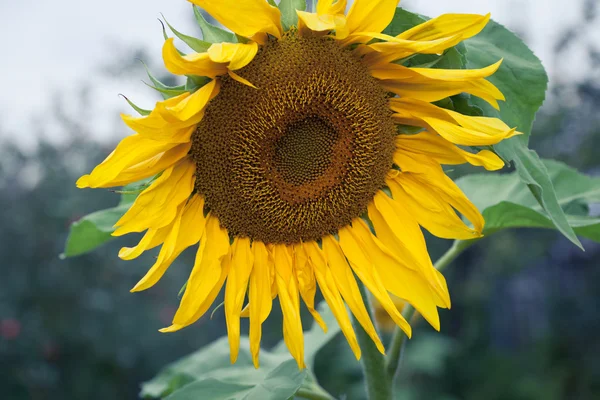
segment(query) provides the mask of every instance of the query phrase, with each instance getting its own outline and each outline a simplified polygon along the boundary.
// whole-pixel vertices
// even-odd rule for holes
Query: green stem
[[[388,379],[393,382],[400,367],[404,353],[407,337],[403,331],[398,327],[396,327],[391,340],[386,361],[386,368]],[[451,247],[434,265],[439,271],[443,271],[450,264],[465,250],[474,244],[477,240],[465,241],[456,240]],[[403,315],[407,321],[411,322],[415,314],[415,309],[408,303],[403,310]]]
[[[364,330],[356,318],[353,318],[353,323],[361,350],[361,363],[365,380],[367,394],[369,400],[392,400],[392,382],[386,373],[385,357],[380,353],[372,339]],[[359,280],[359,288],[363,299],[372,320],[373,316],[371,304],[364,285]]]

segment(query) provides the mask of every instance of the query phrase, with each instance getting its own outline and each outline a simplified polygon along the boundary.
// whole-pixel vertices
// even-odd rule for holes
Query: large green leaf
[[[254,369],[249,347],[248,337],[242,337],[238,359],[235,364],[230,365],[230,352],[227,338],[223,338],[204,348],[166,367],[153,379],[142,385],[141,396],[145,398],[162,398],[166,396],[171,400],[179,400],[203,398],[218,399],[270,399],[277,400],[291,398],[301,386],[308,387],[314,386],[315,382],[307,371],[299,371],[296,362],[291,357],[283,342],[279,343],[272,351],[260,350],[260,369]],[[318,308],[329,329],[326,334],[316,324],[304,335],[305,345],[305,358],[309,367],[313,365],[317,352],[339,332],[339,327],[327,305],[323,303]],[[270,397],[269,392],[280,397]]]
[[[292,26],[296,26],[298,22],[297,10],[304,11],[306,10],[306,0],[281,0],[278,6],[281,12],[281,17],[282,23],[284,30],[288,30]]]
[[[528,140],[536,113],[544,101],[548,82],[547,75],[540,61],[520,38],[498,23],[490,21],[488,25],[479,35],[465,41],[467,52],[467,68],[482,68],[504,59],[501,67],[489,80],[501,90],[506,98],[506,102],[502,103],[498,112],[480,99],[472,98],[472,102],[482,109],[485,115],[497,117],[505,121],[508,125],[517,127],[524,135],[504,141],[494,147],[497,153],[506,160],[514,163],[520,178],[526,185],[557,229],[580,248],[581,244],[560,205],[547,170],[535,152],[527,148]]]
[[[556,229],[554,224],[532,193],[522,181],[517,173],[499,175],[485,174],[465,176],[456,182],[478,208],[482,211],[486,222],[484,234],[489,235],[503,229],[512,228],[543,228]],[[555,188],[558,203],[565,212],[569,223],[576,233],[592,240],[600,242],[600,217],[590,216],[589,209],[591,204],[600,204],[600,178],[587,176],[582,174],[562,163],[555,161],[546,160],[542,163],[548,172],[549,178]]]

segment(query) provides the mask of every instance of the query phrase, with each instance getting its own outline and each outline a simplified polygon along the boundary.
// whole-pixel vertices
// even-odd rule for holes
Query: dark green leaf
[[[457,183],[474,203],[483,213],[486,223],[484,234],[489,235],[503,229],[512,228],[531,227],[556,229],[555,225],[533,194],[522,181],[517,172],[509,174],[495,175],[488,174],[470,175],[459,179]],[[600,218],[589,215],[590,204],[600,204],[600,178],[590,177],[582,174],[560,162],[545,160],[542,165],[546,168],[551,184],[555,187],[558,203],[563,209],[572,211],[567,216],[567,221],[577,234],[596,241],[600,241]],[[578,204],[576,208],[572,208],[574,204]]]
[[[172,32],[181,40],[185,43],[192,49],[197,52],[200,53],[206,52],[211,45],[211,43],[181,33],[171,26],[163,15],[163,18],[165,22],[169,27]]]
[[[281,12],[282,18],[281,16],[282,23],[284,30],[288,30],[292,26],[296,26],[298,23],[298,18],[296,10],[305,11],[306,9],[306,0],[281,0],[278,6]]]
[[[203,35],[203,40],[210,43],[219,43],[223,42],[236,43],[237,41],[236,35],[232,33],[217,27],[207,22],[203,15],[198,7],[194,5],[193,7],[196,20],[202,31]]]

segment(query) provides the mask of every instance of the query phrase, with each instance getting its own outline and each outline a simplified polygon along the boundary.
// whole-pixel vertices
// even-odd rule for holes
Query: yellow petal
[[[259,358],[261,335],[261,325],[266,320],[272,309],[270,264],[272,264],[267,250],[264,243],[255,240],[253,244],[254,264],[250,277],[249,288],[249,307],[250,329],[249,334],[250,344],[250,348],[253,359],[254,367],[259,368]]]
[[[203,212],[204,204],[204,199],[196,194],[185,206],[180,206],[181,210],[175,220],[170,226],[163,228],[158,231],[168,230],[167,234],[157,260],[147,273],[131,291],[134,292],[145,290],[156,284],[161,278],[176,258],[187,248],[194,245],[199,242],[204,232],[205,224],[205,220]]]
[[[398,81],[388,80],[382,82],[382,87],[388,91],[400,96],[428,102],[434,102],[462,93],[467,93],[481,98],[487,102],[498,111],[499,107],[498,100],[504,100],[502,93],[491,83],[483,79],[478,80],[461,82],[447,81],[437,81],[419,82],[418,80],[412,81]]]
[[[136,134],[127,137],[121,141],[113,152],[99,165],[88,175],[82,176],[77,182],[77,187],[82,188],[88,187],[94,188],[118,186],[112,182],[119,179],[121,173],[125,170],[147,161],[174,148],[178,144],[160,142],[144,138],[140,134]]]
[[[218,294],[227,275],[230,264],[229,259],[230,242],[228,232],[221,227],[217,218],[209,214],[207,217],[205,230],[188,283],[179,308],[173,320],[173,326],[165,331],[178,330],[195,322],[206,312]]]
[[[363,300],[356,281],[351,269],[340,247],[332,236],[327,236],[323,238],[323,251],[335,282],[346,304],[363,328],[371,338],[380,352],[385,354],[385,349],[371,320]]]
[[[419,223],[433,234],[442,238],[467,240],[480,237],[485,223],[481,214],[452,180],[447,177],[439,165],[422,156],[396,153],[395,162],[406,172],[397,174],[387,181],[395,200],[410,206]],[[468,228],[452,209],[457,210],[473,223],[474,229]]]
[[[440,281],[439,276],[432,263],[427,250],[426,243],[417,221],[410,212],[408,208],[394,201],[382,191],[375,195],[374,202],[368,206],[368,215],[373,224],[378,239],[399,258],[406,259],[409,264],[417,267],[428,281],[437,297],[436,303],[439,307],[450,308],[451,304],[450,298],[445,280]]]
[[[324,297],[331,310],[334,315],[356,358],[360,360],[361,354],[361,350],[344,303],[336,284],[332,272],[327,265],[325,258],[322,252],[319,248],[316,242],[312,241],[304,244],[314,270],[319,286]]]
[[[401,39],[387,35],[374,33],[362,32],[356,36],[363,36],[381,40],[381,42],[377,42],[366,46],[359,46],[358,52],[364,55],[363,62],[371,67],[375,67],[388,64],[392,62],[412,55],[417,53],[428,54],[441,54],[447,47],[453,47],[448,45],[457,41],[455,36],[428,41],[418,41]]]
[[[227,72],[227,65],[223,63],[216,63],[211,60],[208,53],[195,53],[183,56],[178,52],[174,44],[174,38],[169,38],[164,42],[162,54],[165,66],[168,71],[177,75],[190,75],[205,76],[214,78]]]
[[[440,330],[440,322],[434,295],[430,286],[423,275],[408,266],[404,260],[398,258],[384,246],[379,239],[372,234],[365,222],[360,219],[355,219],[349,232],[355,237],[359,246],[365,254],[369,255],[374,268],[378,271],[387,290],[393,294],[411,303],[415,308],[436,330]]]
[[[191,318],[189,323],[180,324],[175,322],[170,326],[166,328],[160,329],[160,332],[166,333],[169,332],[174,332],[182,329],[196,321],[203,316],[219,294],[227,276],[231,268],[231,260],[232,258],[230,252],[221,259],[221,272],[220,276],[204,300],[196,312]]]
[[[173,227],[173,222],[165,227],[158,229],[149,229],[138,244],[134,247],[129,248],[125,247],[121,248],[118,255],[122,260],[132,260],[140,256],[144,252],[158,246],[164,242]]]
[[[347,15],[347,24],[350,34],[358,32],[382,32],[390,23],[394,17],[396,8],[400,0],[354,0],[354,1]]]
[[[292,260],[286,245],[281,244],[273,245],[273,252],[275,268],[275,280],[283,316],[283,325],[284,341],[288,349],[301,369],[305,368],[304,357],[304,342],[302,326],[299,310],[299,299],[298,286],[295,275],[292,268]]]
[[[102,187],[107,187],[124,186],[154,176],[175,164],[180,160],[188,155],[192,142],[177,144],[175,147],[128,168],[119,173],[117,177],[111,181],[104,184]]]
[[[480,69],[448,69],[426,68],[410,68],[410,70],[420,75],[431,79],[449,81],[467,81],[477,79],[486,78],[494,74],[500,67],[503,61],[503,58],[494,64]]]
[[[421,226],[437,237],[448,239],[470,240],[480,237],[479,233],[465,224],[456,214],[454,210],[445,202],[437,198],[435,192],[428,187],[402,174],[402,178],[387,183],[392,191],[395,201],[399,204],[407,207],[417,220]]]
[[[436,134],[426,131],[413,135],[398,135],[396,138],[397,151],[421,154],[425,155],[441,164],[452,165],[462,164],[466,162],[478,166],[482,166],[488,170],[492,171],[502,169],[505,163],[494,152],[487,150],[483,150],[475,154],[465,151]]]
[[[497,109],[499,108],[497,100],[506,100],[498,88],[484,78],[494,73],[500,65],[498,63],[489,67],[479,70],[453,70],[409,68],[396,64],[375,65],[371,68],[371,72],[374,77],[382,80],[382,87],[402,97],[410,97],[414,99],[431,102],[461,93],[468,93],[480,97],[488,102]]]
[[[483,29],[489,20],[489,14],[484,16],[467,14],[445,14],[417,26],[402,33],[395,38],[385,35],[371,36],[385,41],[372,44],[368,47],[380,54],[370,54],[365,61],[372,65],[388,63],[417,53],[430,54],[440,54],[445,50],[456,45],[460,42],[477,34]]]
[[[250,239],[246,238],[235,238],[232,248],[232,267],[228,276],[225,293],[225,312],[230,349],[230,355],[231,363],[235,363],[239,354],[240,336],[240,316],[244,300],[248,286],[248,283],[254,262],[254,258],[252,253]]]
[[[455,36],[459,36],[458,40],[447,47],[452,47],[461,41],[476,35],[486,26],[490,18],[490,14],[485,15],[467,14],[445,14],[416,26],[396,36],[401,39],[410,40],[428,41]]]
[[[346,21],[345,16],[341,15],[327,14],[319,14],[301,11],[297,11],[301,32],[306,32],[304,28],[308,28],[310,31],[317,32],[325,32],[335,30],[341,28],[343,29],[346,25]]]
[[[231,78],[247,86],[257,89],[257,87],[253,84],[244,78],[237,74],[232,71],[229,71],[228,73]]]
[[[297,277],[299,291],[301,296],[309,311],[319,326],[327,333],[327,327],[321,316],[315,308],[316,282],[315,273],[304,248],[302,245],[297,245],[293,247],[294,258],[293,256],[293,267]]]
[[[281,24],[281,15],[279,9],[268,4],[266,0],[189,0],[193,3],[199,6],[208,12],[213,18],[238,35],[250,38],[259,33],[268,33],[280,39],[283,31]]]
[[[505,139],[521,134],[515,128],[511,129],[498,118],[465,116],[459,113],[441,108],[424,101],[406,98],[392,98],[390,102],[390,108],[395,111],[394,118],[398,122],[416,126],[424,126],[436,132],[447,140],[455,144],[469,146],[483,146],[496,144]]]
[[[133,232],[141,232],[150,228],[157,229],[168,225],[175,217],[178,206],[189,198],[194,188],[194,177],[196,166],[190,159],[184,159],[174,166],[168,169],[139,195],[131,207],[115,225],[118,229],[112,235],[121,236]]]
[[[411,337],[412,331],[409,324],[400,313],[391,299],[383,282],[378,272],[374,267],[369,255],[364,252],[356,239],[351,233],[349,227],[345,227],[339,230],[339,244],[352,269],[373,295],[382,305],[396,324],[405,332],[408,337]]]
[[[212,80],[194,93],[176,104],[172,106],[166,105],[165,102],[161,102],[157,103],[156,110],[164,120],[172,124],[175,123],[188,121],[194,117],[202,113],[210,101],[219,93],[220,85],[218,80]]]
[[[344,14],[347,6],[347,0],[318,0],[316,8],[317,15],[326,15],[328,14],[333,15],[340,14]]]
[[[243,68],[253,60],[258,51],[258,44],[254,42],[247,43],[249,44],[235,43],[218,43],[211,45],[208,51],[209,58],[214,62],[219,63],[228,63],[228,69],[234,71]]]

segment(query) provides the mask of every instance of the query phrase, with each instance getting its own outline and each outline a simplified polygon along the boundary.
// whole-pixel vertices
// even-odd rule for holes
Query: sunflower
[[[213,43],[205,52],[183,54],[169,37],[162,48],[165,66],[172,74],[205,77],[205,86],[159,102],[149,115],[121,117],[135,133],[121,141],[107,159],[77,182],[78,187],[103,188],[119,186],[154,177],[115,226],[114,236],[146,231],[138,246],[121,249],[119,257],[128,261],[155,247],[162,246],[154,265],[131,291],[143,291],[155,285],[182,251],[199,243],[194,266],[171,326],[160,331],[173,333],[202,318],[225,285],[224,305],[232,362],[237,358],[240,340],[240,317],[249,317],[250,350],[258,367],[262,324],[271,312],[273,300],[278,296],[283,315],[283,336],[288,348],[300,367],[304,367],[304,348],[300,306],[301,298],[317,323],[327,329],[314,304],[318,286],[357,358],[360,350],[347,307],[382,352],[384,348],[360,294],[357,277],[401,329],[410,337],[411,327],[398,311],[390,294],[411,303],[435,329],[441,328],[437,309],[451,306],[446,280],[432,265],[421,228],[441,238],[466,240],[480,237],[484,223],[482,215],[445,173],[441,166],[469,163],[491,170],[501,169],[503,162],[492,150],[480,149],[520,133],[495,118],[467,116],[435,105],[437,101],[462,93],[478,96],[497,108],[504,95],[485,78],[495,73],[501,62],[479,70],[408,68],[400,62],[418,54],[439,54],[483,30],[490,16],[451,14],[432,19],[395,37],[381,33],[392,20],[399,0],[355,0],[347,13],[347,0],[319,0],[314,13],[298,11],[298,24],[284,31],[279,9],[265,0],[190,0],[238,36],[238,42]],[[406,125],[418,128],[416,134],[403,134]],[[468,226],[459,215],[472,222]]]

